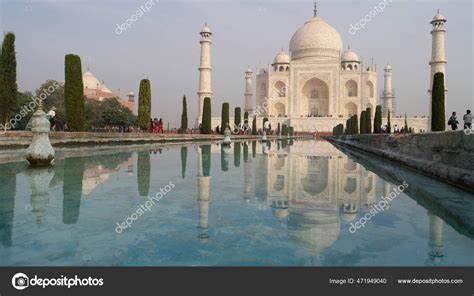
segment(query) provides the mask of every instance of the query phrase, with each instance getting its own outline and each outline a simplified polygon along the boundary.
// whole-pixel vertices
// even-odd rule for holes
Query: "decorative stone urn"
[[[231,132],[229,128],[227,127],[224,132],[224,136],[223,145],[226,146],[230,146],[231,144],[231,137],[230,139]]]
[[[51,164],[54,159],[55,152],[49,140],[50,124],[49,120],[46,118],[46,114],[43,110],[42,102],[40,102],[38,109],[33,115],[32,126],[33,139],[31,143],[26,152],[26,158],[29,162],[31,166],[47,166]]]
[[[263,131],[262,142],[266,142],[267,140],[266,131],[265,130]]]

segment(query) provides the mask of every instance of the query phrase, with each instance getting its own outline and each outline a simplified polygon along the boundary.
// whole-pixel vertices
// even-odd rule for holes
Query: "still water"
[[[470,194],[385,162],[368,159],[337,149],[326,141],[306,140],[263,143],[259,142],[233,143],[230,149],[216,143],[160,148],[151,146],[116,148],[84,157],[70,153],[56,161],[53,168],[29,169],[23,162],[0,164],[0,266],[211,266],[217,265],[272,266],[375,266],[474,265],[473,218],[461,211],[472,213],[474,197]],[[396,196],[359,229],[350,228],[380,203],[382,196]],[[447,211],[429,200],[436,195],[444,196],[442,200],[464,205],[458,210]],[[409,188],[401,192],[396,189],[405,181]]]

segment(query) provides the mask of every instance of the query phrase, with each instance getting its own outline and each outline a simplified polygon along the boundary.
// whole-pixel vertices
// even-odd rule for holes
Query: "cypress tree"
[[[439,72],[434,75],[432,93],[432,106],[431,131],[445,131],[446,127],[445,108],[445,92],[444,77],[444,73]]]
[[[236,107],[235,109],[234,118],[234,126],[236,131],[238,131],[241,127],[241,109],[240,107]]]
[[[353,120],[354,130],[354,134],[359,134],[359,122],[357,114],[355,115],[353,115]]]
[[[254,116],[252,124],[252,135],[257,135],[257,125],[256,120],[257,122],[256,116]]]
[[[390,112],[388,112],[387,117],[387,130],[386,132],[390,134],[391,132],[391,123],[390,118],[391,120],[391,116]]]
[[[203,109],[202,128],[204,134],[212,134],[211,117],[211,101],[210,97],[205,97],[204,100]]]
[[[367,108],[366,111],[366,124],[365,129],[366,133],[371,134],[372,132],[372,119],[371,108]]]
[[[362,111],[361,113],[360,122],[360,134],[365,134],[366,132],[366,111]]]
[[[381,133],[382,119],[382,106],[377,104],[376,109],[374,121],[374,133],[378,134]]]
[[[140,83],[139,92],[138,118],[137,119],[139,128],[144,131],[148,131],[150,127],[151,113],[151,87],[149,79],[142,79]]]
[[[277,129],[277,133],[279,136],[281,129],[280,122],[278,122]]]
[[[185,94],[183,97],[183,107],[181,119],[181,132],[184,133],[185,133],[188,127],[187,107],[187,100]]]
[[[351,118],[349,118],[346,123],[347,124],[347,128],[348,132],[347,132],[350,136],[353,133],[352,122]]]
[[[404,133],[408,133],[410,132],[407,121],[407,116],[405,112],[404,130]]]
[[[65,105],[66,120],[69,130],[74,131],[85,131],[86,126],[85,125],[86,121],[85,116],[85,101],[82,74],[82,69],[80,57],[73,54],[69,54],[65,56],[65,83],[64,87]]]
[[[249,114],[248,112],[244,112],[244,127],[248,127],[249,125]]]
[[[242,123],[242,116],[241,112],[240,107],[236,107],[234,111],[234,123],[236,128],[239,128],[241,123]]]
[[[18,91],[16,69],[17,65],[16,61],[15,44],[15,35],[11,31],[5,34],[0,55],[0,123],[2,124],[5,131],[10,128],[14,128],[14,126],[9,126],[8,122],[13,114],[13,108],[17,105],[18,95]]]
[[[226,102],[222,104],[221,121],[221,133],[223,134],[227,126],[228,128],[229,124],[229,103]]]

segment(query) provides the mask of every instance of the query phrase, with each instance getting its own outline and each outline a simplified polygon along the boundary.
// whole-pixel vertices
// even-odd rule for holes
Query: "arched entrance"
[[[302,94],[301,115],[306,116],[329,116],[329,88],[327,84],[323,81],[317,78],[312,78],[304,84],[302,90]]]

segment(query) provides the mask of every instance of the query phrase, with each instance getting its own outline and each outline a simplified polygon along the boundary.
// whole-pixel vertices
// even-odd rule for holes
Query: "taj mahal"
[[[384,85],[380,93],[380,102],[378,102],[377,67],[373,60],[366,66],[356,53],[348,46],[344,48],[342,39],[337,30],[319,16],[315,5],[313,16],[296,31],[290,41],[288,54],[283,49],[277,53],[272,63],[264,67],[257,65],[254,86],[254,72],[250,66],[245,72],[244,111],[256,116],[258,129],[262,129],[264,117],[274,127],[279,123],[291,126],[298,132],[328,132],[338,124],[344,124],[347,119],[353,115],[358,115],[367,108],[371,108],[373,118],[376,105],[382,105],[384,126],[387,122],[387,113],[391,114],[391,125],[403,127],[405,118],[395,114],[395,94],[392,84],[392,66],[389,64],[384,67]],[[196,124],[201,123],[204,97],[212,97],[211,76],[212,71],[211,58],[212,33],[207,23],[201,32],[201,49],[199,91],[199,112]],[[435,72],[445,72],[446,59],[444,53],[445,18],[438,12],[432,21],[432,39],[431,80]],[[408,118],[408,124],[417,132],[429,131],[429,116]],[[220,126],[221,117],[212,117],[212,127]],[[429,96],[427,96],[427,115],[430,111]]]

